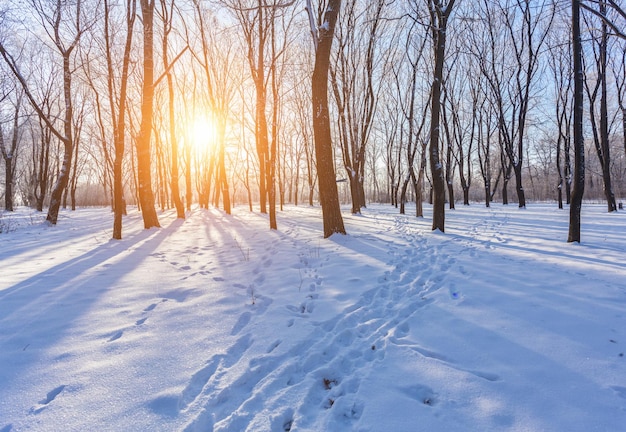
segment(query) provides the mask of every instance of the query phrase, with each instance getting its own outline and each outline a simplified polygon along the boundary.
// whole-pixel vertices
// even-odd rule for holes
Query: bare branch
[[[63,134],[59,132],[55,126],[44,112],[33,96],[25,79],[19,70],[15,61],[11,54],[7,52],[3,44],[0,41],[0,54],[13,74],[20,83],[28,99],[40,118],[57,138],[64,142],[66,138]]]
[[[606,14],[604,14],[588,5],[583,2],[580,2],[580,7],[584,9],[603,20],[612,30],[614,32],[614,36],[624,39],[626,39],[626,32],[618,27]],[[626,19],[626,11],[622,10],[613,0],[606,0],[612,7],[613,9]],[[598,3],[597,1],[592,3]]]
[[[166,77],[176,63],[189,48],[189,44],[183,48],[183,49],[171,62],[168,67],[154,82],[154,87],[155,87],[159,84],[162,79]]]

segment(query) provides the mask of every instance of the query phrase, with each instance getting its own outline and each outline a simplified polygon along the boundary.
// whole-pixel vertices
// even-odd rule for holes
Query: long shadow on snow
[[[126,272],[150,255],[165,238],[171,235],[171,229],[165,228],[158,231],[145,230],[135,237],[118,242],[110,241],[82,255],[40,273],[3,291],[0,295],[0,365],[5,360],[18,364],[20,369],[27,370],[42,359],[36,354],[60,341],[74,321],[89,309],[102,295],[106,294]],[[105,274],[98,272],[91,277],[80,279],[83,273],[121,254],[135,245],[139,245],[124,258],[122,262],[102,270]],[[8,377],[0,373],[0,382],[7,384]],[[15,376],[23,376],[25,372],[13,371]],[[178,227],[182,222],[175,221],[170,226]]]
[[[621,271],[626,273],[626,267],[618,260],[607,260],[595,257],[571,254],[566,248],[568,244],[563,241],[563,249],[553,251],[530,246],[532,245],[524,246],[478,239],[472,236],[456,233],[453,234],[455,240],[464,240],[469,243],[479,244],[485,247],[491,245],[500,250],[502,254],[509,254],[518,259],[533,259],[541,263],[542,257],[551,257],[556,258],[561,262],[564,267],[568,267],[572,271],[580,271],[582,266],[595,266],[599,265]],[[529,254],[528,258],[518,256],[522,254]],[[572,249],[575,253],[578,249]]]

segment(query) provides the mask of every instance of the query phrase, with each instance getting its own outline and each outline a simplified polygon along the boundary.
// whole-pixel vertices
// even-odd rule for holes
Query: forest
[[[422,202],[433,203],[433,229],[444,231],[444,206],[502,203],[525,207],[528,201],[552,202],[561,209],[570,204],[570,241],[580,241],[572,220],[579,222],[581,199],[606,203],[609,212],[617,210],[626,191],[626,14],[621,0],[497,0],[464,1],[410,0],[16,0],[0,2],[0,105],[1,193],[7,212],[20,205],[48,211],[47,222],[56,225],[59,207],[110,206],[113,210],[113,238],[122,238],[122,218],[128,204],[140,207],[145,228],[159,226],[157,210],[174,208],[181,219],[194,203],[203,208],[218,207],[228,214],[235,205],[268,214],[270,228],[277,229],[276,213],[286,204],[322,204],[325,236],[344,231],[339,204],[349,204],[354,215],[370,203],[389,203],[405,214],[405,203],[414,202],[415,216],[423,216]]]

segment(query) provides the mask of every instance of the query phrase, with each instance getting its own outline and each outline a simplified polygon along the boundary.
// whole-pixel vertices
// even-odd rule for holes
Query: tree
[[[589,104],[589,112],[592,134],[597,156],[602,170],[602,177],[604,185],[604,191],[608,209],[609,212],[616,211],[617,207],[615,198],[612,187],[611,179],[610,166],[611,162],[609,140],[608,120],[607,83],[607,68],[608,28],[606,20],[601,20],[601,26],[600,36],[593,39],[594,45],[593,53],[596,67],[594,73],[596,77],[595,86],[590,84],[591,79],[585,72],[584,77],[584,83],[588,98]],[[597,120],[596,103],[599,92],[600,94],[599,126]],[[600,2],[600,14],[606,17],[606,2]],[[591,29],[594,24],[589,22],[590,33],[594,33]]]
[[[19,122],[21,104],[22,102],[23,92],[18,92],[17,100],[14,103],[13,109],[12,130],[10,143],[7,147],[4,137],[4,132],[2,127],[2,123],[0,120],[0,151],[5,163],[5,210],[10,211],[14,211],[14,187],[17,162],[18,145],[20,141]],[[9,97],[7,95],[0,97],[0,102]]]
[[[572,83],[573,77],[571,61],[571,44],[563,45],[558,38],[550,49],[549,66],[552,72],[555,95],[555,108],[556,122],[558,130],[556,144],[556,167],[558,176],[557,193],[558,208],[563,209],[563,189],[565,189],[566,204],[570,203],[572,177],[570,156],[572,112]]]
[[[312,92],[313,124],[320,198],[323,216],[323,229],[324,239],[335,233],[346,234],[339,202],[336,180],[331,135],[331,128],[328,105],[328,79],[330,64],[330,57],[336,23],[340,12],[341,0],[321,0],[316,10],[313,9],[311,0],[307,0],[307,9],[315,50],[315,60],[312,78]]]
[[[516,188],[519,208],[525,208],[526,200],[522,178],[522,172],[524,157],[524,143],[526,135],[527,122],[531,99],[532,83],[538,69],[539,61],[539,53],[549,33],[556,10],[554,3],[547,19],[543,16],[543,12],[549,2],[543,1],[538,5],[531,4],[531,0],[525,0],[516,2],[517,6],[508,4],[500,5],[501,11],[507,25],[510,42],[514,50],[514,72],[511,103],[513,107],[510,118],[510,123],[507,128],[503,113],[500,124],[505,150],[515,175]],[[521,18],[515,13],[518,8],[521,13]],[[543,23],[543,28],[539,25]]]
[[[49,208],[46,220],[54,226],[57,221],[63,193],[67,186],[70,177],[72,162],[74,140],[73,133],[73,105],[72,80],[74,68],[72,62],[74,52],[86,28],[84,24],[85,19],[82,7],[82,0],[77,0],[73,5],[66,5],[60,1],[52,4],[49,10],[46,4],[33,0],[31,4],[39,18],[45,30],[62,59],[63,80],[63,100],[64,104],[62,120],[63,128],[59,129],[55,124],[55,117],[47,115],[32,91],[26,78],[22,73],[16,60],[11,53],[6,50],[4,43],[0,41],[0,54],[21,85],[27,98],[40,118],[53,135],[63,144],[63,158],[56,182],[52,190]],[[73,17],[68,20],[64,17],[72,6]],[[69,33],[67,27],[71,27]]]
[[[623,144],[625,154],[626,152],[626,47],[625,45],[620,54],[620,58],[614,59],[613,72],[617,93],[617,97],[618,105],[620,109],[622,118],[622,122]]]
[[[278,142],[279,137],[278,112],[280,103],[277,91],[277,63],[284,54],[287,40],[283,39],[280,47],[276,31],[277,21],[284,16],[286,10],[294,5],[295,0],[260,0],[245,2],[230,0],[222,0],[235,15],[240,24],[244,34],[249,66],[256,93],[255,120],[255,133],[259,163],[259,181],[260,203],[261,212],[266,213],[269,206],[269,220],[271,229],[277,229],[276,212],[276,170]],[[268,92],[272,97],[272,107],[271,124],[268,124],[267,111]],[[285,38],[291,22],[289,17],[284,24]]]
[[[626,10],[614,0],[590,0],[582,1],[578,0],[579,7],[588,11],[602,19],[604,23],[610,27],[613,34],[614,35],[622,39],[626,39],[626,30],[625,32],[623,23],[618,23],[618,19],[626,20]],[[615,13],[616,16],[614,20],[609,16],[608,11],[610,10]],[[596,9],[588,4],[599,5],[599,9]]]
[[[572,46],[574,79],[573,128],[574,160],[574,180],[570,208],[569,230],[568,235],[568,242],[581,242],[581,209],[585,183],[585,169],[584,162],[585,154],[583,130],[583,83],[582,44],[580,29],[580,0],[572,0]]]
[[[143,76],[140,131],[136,141],[138,190],[140,205],[145,228],[160,227],[155,207],[155,201],[152,186],[151,163],[151,143],[154,97],[154,52],[153,48],[154,36],[154,18],[155,0],[140,0],[140,4],[143,29]]]
[[[418,106],[418,93],[421,82],[419,72],[424,59],[424,52],[427,42],[427,38],[422,36],[418,30],[420,26],[417,18],[419,14],[416,8],[411,17],[411,25],[407,33],[404,56],[404,61],[400,62],[397,68],[392,69],[395,80],[397,99],[396,108],[400,106],[406,128],[401,126],[399,134],[402,145],[398,150],[398,161],[403,149],[406,157],[406,173],[403,177],[399,193],[400,214],[404,214],[409,182],[413,182],[416,199],[416,216],[421,217],[421,193],[426,157],[425,152],[428,141],[422,136],[426,125],[428,104],[429,99],[422,101],[422,107]],[[417,156],[420,161],[417,179],[415,175],[415,160]],[[400,173],[402,172],[399,161],[397,165]],[[408,80],[409,86],[405,85]],[[406,68],[403,74],[405,64]]]
[[[168,117],[169,135],[171,155],[170,167],[171,173],[170,185],[172,198],[177,212],[177,218],[185,219],[185,210],[180,196],[179,179],[179,162],[178,139],[176,130],[175,111],[175,99],[174,86],[171,68],[173,64],[170,60],[169,55],[169,37],[173,28],[174,0],[160,0],[160,14],[163,24],[162,47],[162,56],[167,84],[168,94]]]
[[[111,34],[109,23],[110,10],[108,0],[105,0],[105,24],[104,33],[106,48],[106,61],[108,74],[107,85],[114,137],[114,149],[115,155],[113,169],[113,194],[114,198],[113,207],[114,214],[113,239],[122,239],[122,217],[126,212],[124,196],[123,173],[123,163],[125,148],[126,114],[127,106],[127,94],[130,59],[136,13],[136,0],[126,0],[126,12],[125,16],[126,30],[121,72],[119,83],[119,91],[117,95],[114,86],[114,64],[112,55]]]
[[[352,214],[360,213],[360,209],[365,206],[364,174],[367,146],[374,123],[380,88],[382,80],[375,80],[374,76],[380,73],[377,69],[378,60],[376,51],[384,39],[381,34],[383,27],[383,14],[387,1],[379,0],[365,3],[365,10],[361,11],[359,7],[362,3],[357,0],[350,0],[346,3],[343,21],[339,23],[337,34],[339,46],[334,63],[337,67],[330,67],[332,89],[338,112],[339,141],[342,152],[344,168],[348,177],[352,202]]]
[[[434,62],[433,81],[431,93],[431,112],[429,156],[433,187],[433,217],[432,230],[439,230],[445,233],[445,186],[443,166],[440,155],[440,125],[441,103],[441,94],[446,47],[446,37],[448,21],[456,0],[449,0],[446,5],[437,0],[428,0],[428,4],[434,52]]]

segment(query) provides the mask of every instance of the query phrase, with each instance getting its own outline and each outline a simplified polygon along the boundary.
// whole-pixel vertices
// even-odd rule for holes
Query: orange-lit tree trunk
[[[137,171],[139,199],[145,228],[160,227],[155,207],[155,202],[152,187],[151,164],[151,139],[153,115],[154,80],[154,63],[153,48],[154,26],[154,14],[155,0],[140,0],[143,29],[143,79],[140,129],[136,144],[137,154]]]
[[[166,77],[168,93],[168,107],[169,135],[171,156],[170,167],[171,173],[170,186],[172,199],[177,212],[177,218],[185,219],[185,210],[180,196],[179,179],[179,159],[178,140],[176,131],[175,112],[175,97],[173,79],[170,66],[169,53],[169,35],[172,29],[174,5],[174,0],[169,0],[169,8],[166,0],[161,0],[161,15],[164,27],[163,32],[162,44],[163,58],[163,65],[166,72]]]
[[[108,75],[109,101],[113,120],[115,156],[113,170],[114,221],[113,228],[113,239],[122,239],[122,217],[126,212],[126,206],[124,198],[123,173],[123,163],[125,148],[125,144],[127,89],[134,23],[136,15],[136,0],[126,0],[126,34],[119,91],[117,113],[116,117],[113,81],[113,65],[110,41],[110,31],[108,23],[109,11],[108,0],[105,0],[105,37]]]

